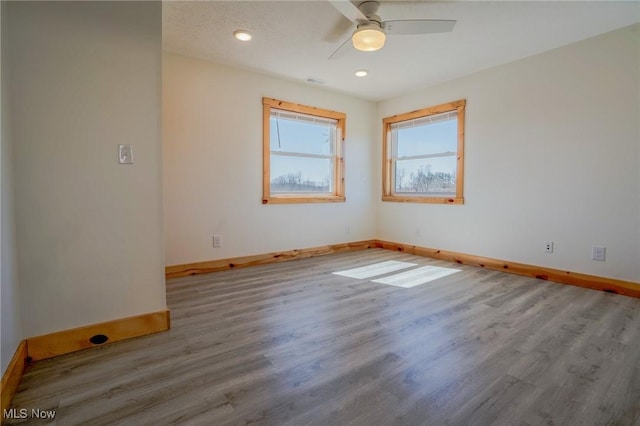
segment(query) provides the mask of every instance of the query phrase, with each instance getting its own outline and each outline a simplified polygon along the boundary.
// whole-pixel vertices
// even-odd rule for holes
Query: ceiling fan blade
[[[339,18],[341,19],[337,19],[335,23],[326,34],[323,38],[325,42],[326,41],[332,44],[336,44],[343,41],[347,37],[354,31],[354,26],[352,22],[343,17]]]
[[[368,19],[366,17],[354,4],[347,0],[328,0],[341,14],[351,21],[357,24],[363,22],[368,22]]]
[[[391,20],[382,23],[383,30],[390,35],[409,35],[420,34],[443,33],[453,31],[455,25],[457,21],[453,20]]]
[[[351,38],[349,38],[341,44],[328,58],[330,60],[338,59],[345,56],[350,50],[350,46]]]

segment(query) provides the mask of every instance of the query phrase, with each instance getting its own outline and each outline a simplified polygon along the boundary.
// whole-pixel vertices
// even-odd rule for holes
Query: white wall
[[[376,109],[375,104],[301,83],[287,81],[165,52],[163,71],[164,200],[166,248],[166,264],[171,265],[367,239],[375,238],[374,188],[378,181],[372,179],[378,163],[374,163]],[[346,175],[346,202],[282,205],[262,205],[262,96],[343,112],[347,114],[345,147]],[[222,235],[222,247],[214,249],[211,242],[214,233]],[[345,234],[345,225],[349,226],[350,232]]]
[[[410,204],[378,202],[378,237],[387,240],[640,282],[640,134],[639,125],[640,27],[636,25],[427,89],[379,104],[379,118],[459,99],[467,99],[465,155],[465,204],[461,206]],[[607,262],[590,261],[591,245],[607,246]],[[543,253],[543,241],[554,241],[554,254]],[[376,185],[376,198],[380,200],[380,187]],[[381,147],[381,133],[378,125],[378,142]]]
[[[0,257],[1,261],[0,270],[0,375],[4,373],[15,351],[23,337],[19,310],[20,304],[17,274],[15,228],[12,150],[9,123],[8,73],[2,69],[2,63],[7,63],[4,57],[6,48],[2,43],[7,41],[5,35],[7,30],[5,8],[7,4],[3,1],[0,5],[0,43],[2,50],[0,57],[0,106],[0,195]]]
[[[157,2],[18,2],[8,4],[5,11],[9,22],[9,57],[12,138],[14,150],[16,229],[22,322],[25,336],[31,336],[161,310],[166,307],[164,277],[161,184],[161,4]],[[117,144],[133,144],[135,164],[126,166],[117,163]]]

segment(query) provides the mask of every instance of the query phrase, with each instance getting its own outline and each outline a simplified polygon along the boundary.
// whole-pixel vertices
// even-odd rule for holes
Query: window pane
[[[346,124],[346,114],[340,112],[322,109],[265,97],[263,101],[263,166],[263,204],[270,204],[324,202],[345,202],[344,185],[343,137]]]
[[[333,174],[332,159],[324,159],[287,156],[272,154],[270,158],[270,185],[271,191],[275,193],[292,192],[307,192],[311,193],[324,192],[332,192],[331,183]]]
[[[383,170],[382,201],[448,204],[463,204],[464,133],[462,127],[464,123],[466,100],[462,99],[456,101],[427,107],[422,109],[383,118]]]
[[[315,123],[303,120],[296,120],[272,115],[270,121],[270,150],[298,153],[320,155],[333,155],[333,144],[336,126],[335,124],[321,123]]]
[[[442,121],[410,127],[401,127],[397,129],[397,156],[400,157],[450,152],[457,153],[457,118],[451,118]]]
[[[400,160],[396,162],[395,177],[395,183],[394,187],[396,193],[432,193],[435,195],[447,196],[456,193],[456,176],[457,156],[450,156],[448,157],[441,157],[424,159]]]

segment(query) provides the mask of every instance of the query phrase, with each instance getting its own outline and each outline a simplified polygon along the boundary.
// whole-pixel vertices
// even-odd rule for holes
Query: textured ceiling
[[[374,101],[396,97],[412,91],[558,47],[635,23],[640,21],[640,1],[558,1],[442,2],[420,1],[382,1],[379,13],[384,20],[403,19],[454,19],[458,21],[453,32],[444,34],[389,36],[385,48],[376,52],[360,52],[350,49],[340,58],[328,60],[331,53],[349,37],[354,28],[329,2],[315,1],[168,1],[163,3],[163,45],[166,50],[207,59],[211,61],[304,82],[307,77],[315,77],[325,81],[324,87]],[[251,31],[254,37],[252,41],[243,44],[232,37],[233,31],[240,28]],[[370,73],[365,79],[353,76],[356,69],[367,69]]]

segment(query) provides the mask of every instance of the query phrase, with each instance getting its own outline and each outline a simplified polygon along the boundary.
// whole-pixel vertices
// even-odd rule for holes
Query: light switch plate
[[[118,144],[118,149],[119,163],[122,164],[133,164],[133,155],[132,146],[129,144],[120,144],[119,146]]]

